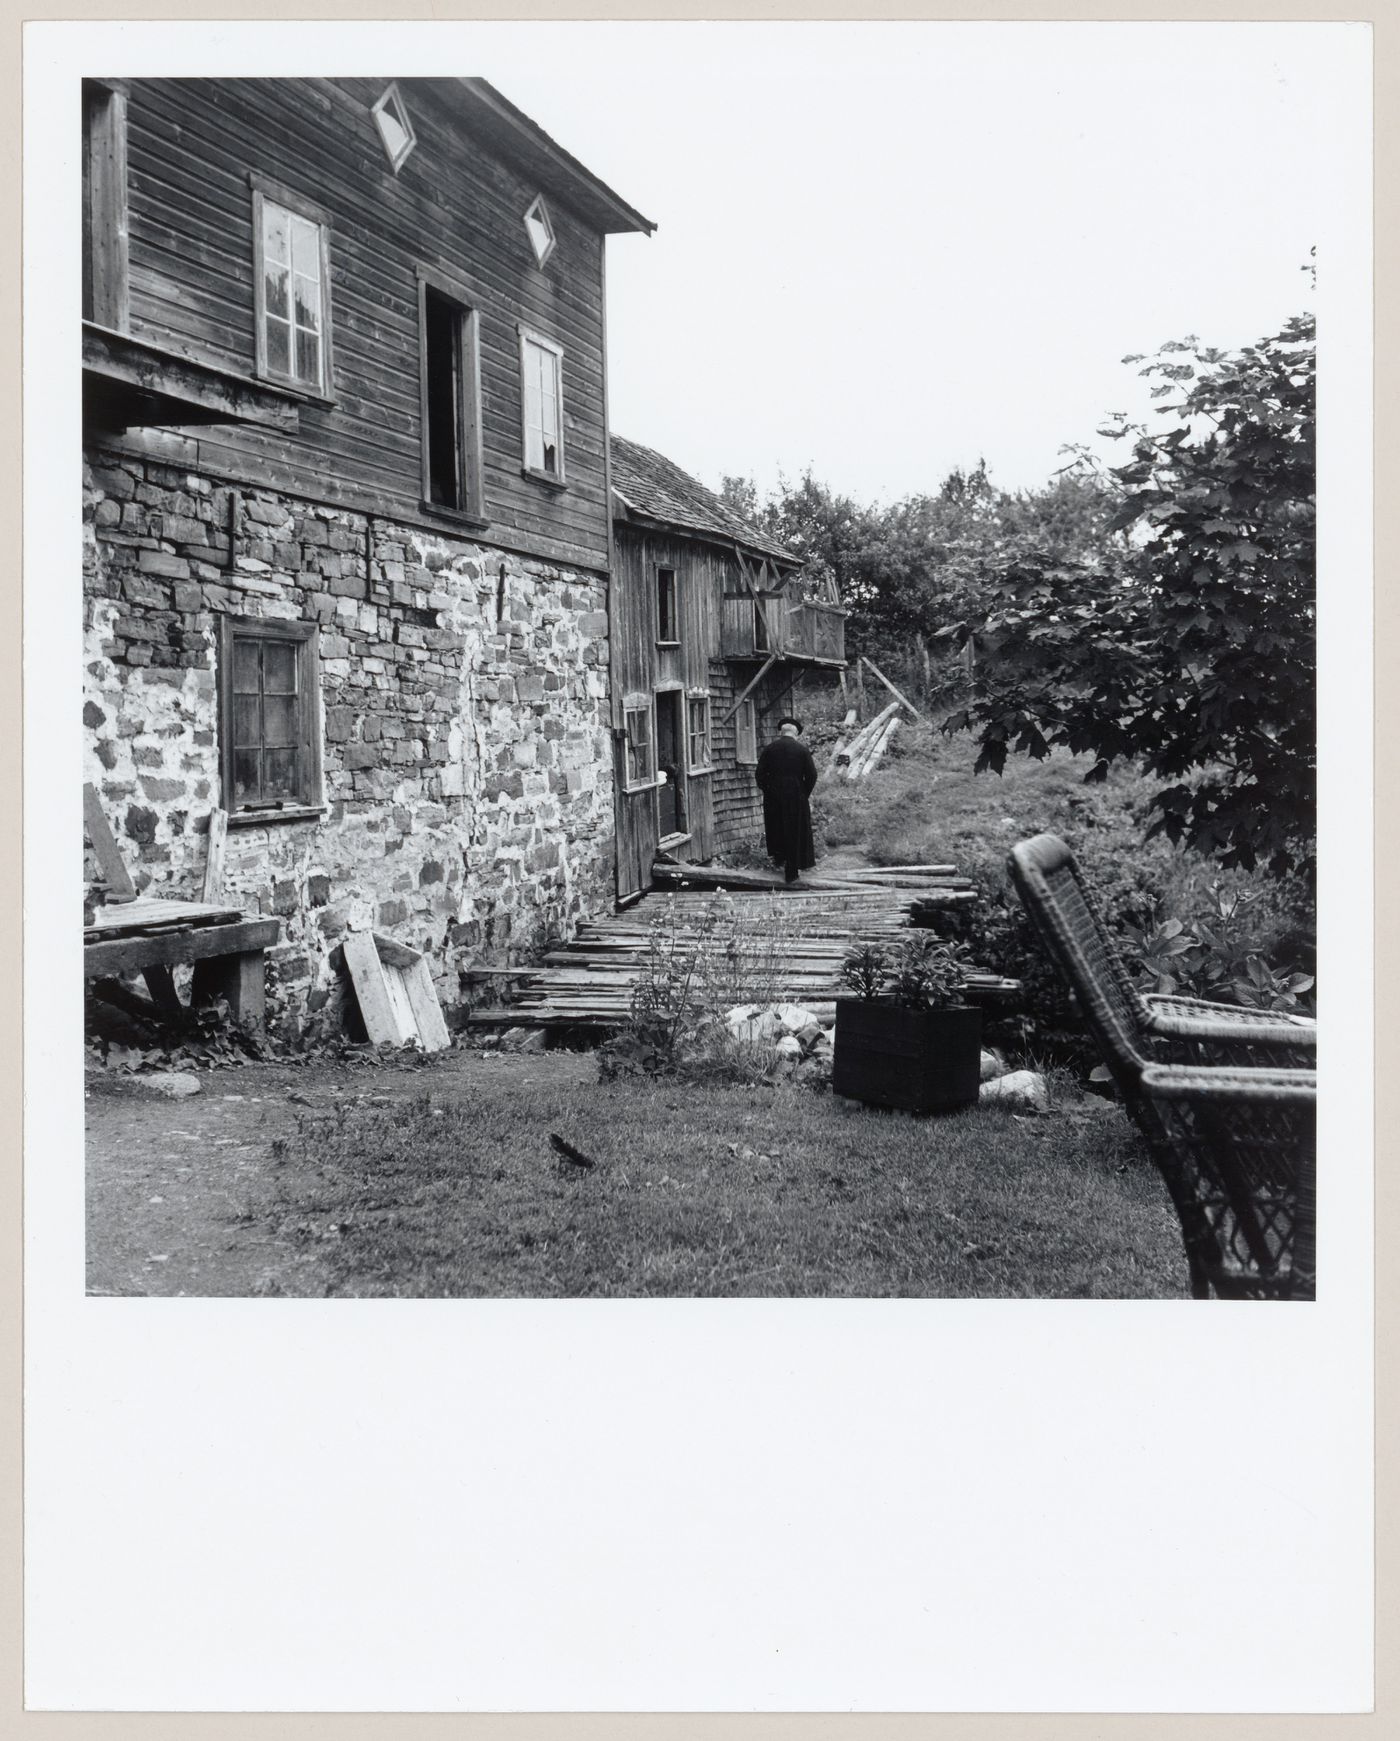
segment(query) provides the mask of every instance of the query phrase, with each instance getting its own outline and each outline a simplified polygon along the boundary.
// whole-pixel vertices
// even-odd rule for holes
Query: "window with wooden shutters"
[[[552,483],[563,483],[564,477],[562,390],[562,350],[550,340],[520,329],[524,470],[527,474]]]
[[[124,333],[129,325],[126,96],[122,91],[88,80],[83,85],[83,131],[82,183],[83,201],[83,318]]]
[[[328,221],[319,210],[258,178],[253,182],[257,372],[261,377],[319,397],[329,397],[331,380],[329,314]]]
[[[225,806],[231,817],[252,817],[321,804],[321,779],[318,710],[319,673],[316,625],[223,620],[220,645],[221,751]]]
[[[736,763],[743,765],[754,765],[757,761],[757,726],[755,702],[751,699],[745,699],[739,704],[735,720],[736,745],[735,752]]]

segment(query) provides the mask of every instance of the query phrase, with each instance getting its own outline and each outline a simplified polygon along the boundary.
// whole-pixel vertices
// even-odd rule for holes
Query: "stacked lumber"
[[[573,941],[548,952],[534,968],[472,969],[472,978],[499,981],[510,1001],[472,1011],[471,1025],[614,1029],[627,1021],[634,987],[654,935],[676,935],[680,947],[721,968],[737,1002],[762,999],[800,1003],[826,1022],[833,1019],[842,963],[853,945],[896,941],[909,927],[914,904],[938,896],[922,892],[924,885],[891,886],[852,880],[844,887],[783,892],[736,890],[731,906],[741,935],[738,958],[728,948],[733,935],[728,918],[715,922],[715,893],[693,888],[649,894],[622,913],[582,922]],[[970,979],[969,992],[978,1001],[1003,1000],[1019,992],[1018,982],[981,972]],[[971,890],[949,889],[946,895],[972,899]]]
[[[859,778],[872,767],[887,745],[899,712],[900,703],[894,700],[877,714],[847,743],[838,745],[832,759],[833,767],[844,768],[847,780]]]

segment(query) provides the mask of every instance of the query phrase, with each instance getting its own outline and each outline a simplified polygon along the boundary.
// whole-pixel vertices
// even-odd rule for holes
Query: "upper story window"
[[[128,324],[128,291],[126,98],[124,92],[93,82],[85,82],[83,89],[83,146],[82,169],[83,213],[83,318],[112,329],[126,332]]]
[[[263,377],[317,396],[329,397],[331,377],[328,247],[329,220],[318,208],[258,178],[254,185],[255,296],[257,372]]]
[[[522,328],[520,333],[522,388],[524,471],[550,482],[563,483],[564,477],[562,391],[562,349],[551,341]]]
[[[420,366],[423,504],[480,521],[484,517],[478,315],[434,274],[419,268]]]
[[[524,223],[537,266],[543,268],[555,248],[556,239],[550,214],[542,196],[537,196],[524,215]]]
[[[676,644],[679,640],[677,604],[677,580],[676,569],[669,567],[658,567],[656,572],[657,580],[657,642]]]
[[[371,114],[392,170],[396,176],[415,146],[416,136],[410,118],[396,83],[391,83],[373,106]]]

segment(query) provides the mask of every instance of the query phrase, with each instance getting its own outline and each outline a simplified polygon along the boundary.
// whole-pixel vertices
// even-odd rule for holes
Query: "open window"
[[[126,115],[125,93],[93,81],[83,82],[83,134],[82,175],[83,319],[123,333],[129,325]]]
[[[556,243],[555,232],[548,208],[542,196],[537,196],[524,214],[524,225],[537,267],[542,269],[554,250]]]
[[[318,713],[319,675],[316,625],[223,618],[221,622],[219,661],[223,798],[231,822],[275,819],[279,813],[317,808],[321,803],[321,763]]]
[[[401,94],[396,83],[391,82],[372,107],[371,115],[392,171],[396,175],[415,147],[416,136]]]
[[[420,378],[423,505],[480,522],[484,518],[478,314],[427,272],[419,271]]]
[[[328,218],[324,212],[285,190],[255,176],[253,186],[255,270],[256,365],[259,376],[317,397],[329,397],[331,383]]]
[[[656,773],[655,743],[653,729],[653,712],[650,700],[633,698],[626,702],[624,712],[626,766],[624,772],[625,789],[634,790],[654,786]]]
[[[679,639],[677,587],[677,574],[675,568],[658,566],[656,573],[657,615],[657,642],[664,644],[677,644]]]
[[[564,466],[562,394],[562,349],[551,341],[522,328],[520,332],[524,473],[545,482],[562,485],[565,477]]]

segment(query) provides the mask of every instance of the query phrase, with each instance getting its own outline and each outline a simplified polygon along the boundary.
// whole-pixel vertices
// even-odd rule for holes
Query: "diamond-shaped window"
[[[538,266],[543,267],[555,247],[556,240],[551,219],[542,196],[537,196],[524,215],[525,228]]]
[[[376,102],[371,112],[392,170],[396,175],[415,146],[416,137],[404,103],[395,83],[391,83]]]

